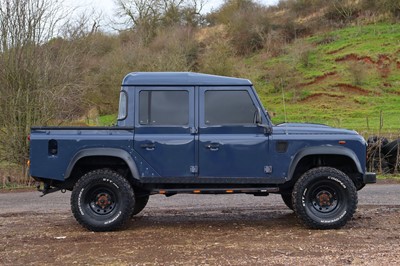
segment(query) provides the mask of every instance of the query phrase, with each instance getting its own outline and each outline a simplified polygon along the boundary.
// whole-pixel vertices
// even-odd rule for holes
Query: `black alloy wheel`
[[[333,229],[342,227],[351,219],[357,207],[358,200],[357,197],[357,191],[353,182],[346,174],[334,168],[328,167],[321,167],[308,170],[297,182],[293,190],[293,205],[296,215],[309,227],[319,229]]]
[[[83,226],[92,231],[110,231],[120,228],[130,217],[133,211],[135,202],[133,189],[127,180],[118,173],[109,169],[98,169],[90,172],[84,175],[75,185],[71,195],[71,209],[77,221]]]

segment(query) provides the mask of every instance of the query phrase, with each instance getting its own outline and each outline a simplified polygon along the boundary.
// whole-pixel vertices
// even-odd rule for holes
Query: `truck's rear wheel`
[[[319,229],[333,229],[342,227],[351,219],[357,207],[358,202],[356,189],[351,179],[344,173],[336,169],[329,167],[320,167],[309,170],[296,183],[293,190],[293,206],[296,214],[308,227]]]
[[[83,226],[92,231],[109,231],[117,229],[123,225],[130,217],[133,211],[135,201],[133,190],[128,181],[118,173],[109,169],[102,169],[89,172],[79,179],[75,185],[71,195],[71,209],[77,221]]]
[[[136,215],[142,211],[148,203],[149,197],[148,195],[144,196],[138,197],[135,199],[135,204],[134,209],[132,215],[132,216]]]

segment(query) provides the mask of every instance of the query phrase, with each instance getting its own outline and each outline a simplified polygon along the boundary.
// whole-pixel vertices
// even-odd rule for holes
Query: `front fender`
[[[67,167],[65,175],[65,179],[69,178],[74,167],[79,160],[86,157],[101,156],[107,156],[119,158],[123,160],[128,166],[132,174],[133,178],[138,179],[139,177],[139,173],[136,165],[130,154],[126,151],[122,149],[112,148],[87,148],[89,149],[84,149],[77,152],[72,159]]]
[[[294,172],[297,166],[301,159],[307,156],[314,155],[336,155],[345,156],[349,158],[354,162],[357,169],[360,174],[363,174],[364,172],[362,169],[360,162],[356,154],[350,149],[345,147],[331,146],[320,146],[316,147],[311,147],[305,148],[299,151],[294,157],[289,166],[288,177],[290,181],[293,177]]]

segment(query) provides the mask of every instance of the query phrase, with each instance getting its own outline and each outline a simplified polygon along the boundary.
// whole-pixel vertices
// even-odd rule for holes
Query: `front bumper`
[[[366,184],[376,183],[376,173],[366,172],[363,177],[363,183]]]

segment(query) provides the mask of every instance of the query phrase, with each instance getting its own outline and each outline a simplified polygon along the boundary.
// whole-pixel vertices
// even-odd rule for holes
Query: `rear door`
[[[194,168],[195,164],[195,144],[193,131],[194,129],[194,87],[135,87],[135,135],[134,148],[145,161],[162,177],[183,177],[194,176],[195,172]]]
[[[200,125],[199,130],[199,177],[265,177],[266,173],[268,154],[268,137],[264,133],[264,129],[255,125],[255,115],[257,111],[257,107],[258,100],[250,86],[234,86],[230,87],[201,87],[199,93],[200,102],[199,121]]]

